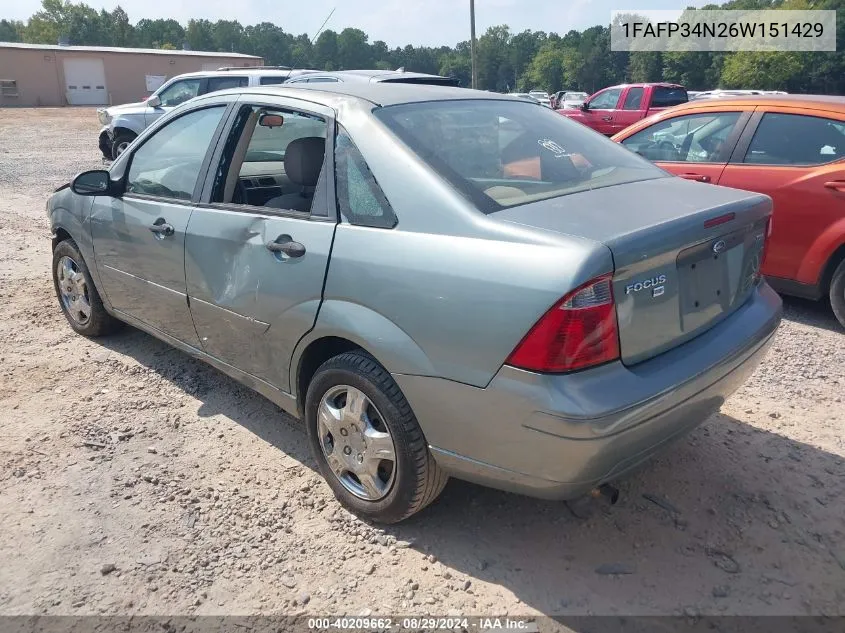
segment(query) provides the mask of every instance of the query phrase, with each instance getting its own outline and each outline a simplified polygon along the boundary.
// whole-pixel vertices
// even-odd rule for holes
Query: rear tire
[[[136,137],[136,135],[128,132],[123,132],[115,134],[112,146],[112,159],[116,160]]]
[[[438,466],[429,452],[426,440],[409,404],[391,375],[371,357],[362,351],[353,351],[334,357],[319,367],[308,387],[305,404],[305,418],[312,454],[322,474],[340,503],[349,510],[362,518],[386,524],[399,522],[420,511],[436,499],[449,478]],[[375,443],[366,441],[373,436],[389,443],[392,438],[393,455],[388,447],[385,453],[389,458],[379,463],[377,485],[359,484],[354,458],[372,461]],[[344,418],[350,398],[358,398],[365,403],[363,416]],[[326,421],[326,411],[332,411],[340,416]],[[337,434],[336,439],[330,429],[334,423]],[[355,419],[363,419],[363,424],[356,426]]]
[[[75,242],[69,239],[61,242],[54,248],[52,269],[55,291],[62,311],[72,329],[83,336],[96,337],[112,333],[124,324],[112,316],[105,310],[100,296],[93,282],[88,268]]]
[[[834,314],[842,326],[845,327],[845,260],[843,260],[834,271],[831,281],[830,288],[830,301]]]

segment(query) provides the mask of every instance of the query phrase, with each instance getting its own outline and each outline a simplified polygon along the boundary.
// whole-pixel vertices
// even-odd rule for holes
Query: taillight
[[[618,359],[620,355],[616,314],[610,274],[594,279],[568,294],[544,314],[517,346],[506,361],[510,365],[535,372],[558,373],[571,372]]]
[[[765,258],[770,237],[772,233],[773,222],[773,218],[770,216],[767,221],[766,228],[763,239],[763,244],[759,253],[759,264],[756,268],[754,275],[755,281],[763,277],[762,270],[765,264]]]

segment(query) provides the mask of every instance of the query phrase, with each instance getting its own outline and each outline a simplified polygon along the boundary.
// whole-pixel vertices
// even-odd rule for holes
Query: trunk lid
[[[602,188],[503,210],[491,215],[496,219],[590,239],[601,243],[611,250],[614,262],[613,288],[618,321],[622,362],[629,365],[645,360],[683,343],[712,327],[739,307],[751,294],[761,262],[767,223],[772,207],[771,199],[762,195],[669,177]]]

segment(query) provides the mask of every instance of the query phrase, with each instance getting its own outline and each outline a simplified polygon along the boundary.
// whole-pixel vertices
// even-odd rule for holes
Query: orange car
[[[695,101],[661,112],[618,133],[613,139],[682,178],[764,193],[774,200],[772,233],[762,269],[772,286],[784,294],[819,299],[828,294],[837,319],[845,326],[845,97],[784,95],[760,96]]]

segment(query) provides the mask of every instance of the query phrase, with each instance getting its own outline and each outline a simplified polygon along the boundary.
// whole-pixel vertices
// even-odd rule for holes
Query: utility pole
[[[475,24],[475,0],[470,0],[471,35],[471,59],[472,89],[478,89],[477,61],[477,48]]]

